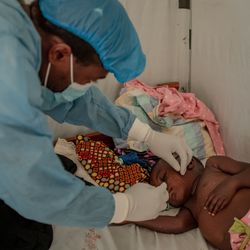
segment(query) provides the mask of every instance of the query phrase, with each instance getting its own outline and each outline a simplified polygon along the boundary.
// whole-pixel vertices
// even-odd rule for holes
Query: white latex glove
[[[183,175],[185,174],[187,166],[190,162],[192,158],[192,151],[187,145],[181,138],[177,136],[169,135],[152,130],[148,124],[142,123],[137,117],[130,130],[128,135],[129,137],[141,142],[145,142],[153,153],[167,162],[177,171],[178,171]],[[177,154],[180,159],[180,165],[173,155],[173,154]]]
[[[115,202],[115,210],[114,215],[110,223],[119,223],[125,221],[125,220],[130,221],[141,221],[153,219],[159,216],[160,212],[166,208],[166,203],[169,198],[169,196],[166,183],[162,183],[160,186],[156,187],[150,185],[146,183],[138,183],[130,187],[132,188],[127,189],[125,193],[117,193],[113,195]]]

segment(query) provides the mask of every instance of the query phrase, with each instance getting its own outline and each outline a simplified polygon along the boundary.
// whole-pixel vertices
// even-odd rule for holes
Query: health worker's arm
[[[186,168],[192,157],[192,151],[180,137],[160,133],[152,130],[150,126],[142,122],[137,118],[128,110],[122,107],[116,106],[109,101],[99,90],[96,86],[92,86],[84,95],[73,102],[60,105],[46,113],[60,122],[66,122],[78,125],[83,125],[103,133],[104,134],[113,137],[127,139],[128,136],[139,142],[144,142],[154,154],[168,162],[176,171],[180,171],[182,175],[186,173]],[[180,165],[173,155],[173,152],[180,156]]]
[[[35,69],[35,51],[31,49],[35,46],[31,38],[29,41],[29,33],[23,40],[16,36],[22,35],[22,31],[16,30],[16,33],[7,32],[2,32],[0,38],[0,81],[1,85],[0,98],[0,149],[1,155],[0,178],[0,198],[7,204],[23,216],[30,219],[50,224],[56,224],[72,226],[95,227],[104,227],[110,222],[113,216],[115,203],[112,194],[104,188],[87,186],[76,177],[65,171],[60,161],[54,153],[51,135],[47,122],[47,117],[40,111],[39,107],[42,102],[41,97],[41,84],[38,77],[38,73]]]
[[[97,87],[93,85],[86,93],[85,95],[72,102],[62,104],[58,106],[52,110],[45,112],[50,116],[56,120],[61,123],[66,122],[77,125],[83,125],[100,132],[106,135],[113,137],[126,139],[128,136],[128,132],[132,126],[135,120],[135,116],[128,110],[122,107],[116,106],[109,100],[105,97]]]

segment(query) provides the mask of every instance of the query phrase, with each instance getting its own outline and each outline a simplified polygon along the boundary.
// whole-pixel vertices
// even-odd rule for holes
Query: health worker
[[[0,0],[0,146],[1,150],[0,177],[0,209],[6,213],[16,213],[17,219],[13,216],[5,223],[11,232],[6,238],[12,241],[25,237],[12,229],[17,228],[24,232],[18,223],[19,217],[35,223],[85,227],[104,227],[111,223],[119,223],[123,221],[141,221],[156,218],[165,207],[168,196],[165,183],[157,188],[144,183],[136,184],[124,193],[111,194],[108,189],[88,185],[75,176],[65,171],[53,148],[52,135],[47,119],[47,114],[60,123],[66,122],[77,125],[83,125],[109,136],[123,139],[130,137],[137,141],[146,143],[151,151],[172,165],[175,170],[184,175],[192,155],[191,151],[181,138],[156,132],[136,118],[130,111],[112,104],[91,82],[105,78],[109,72],[113,73],[117,80],[121,83],[134,79],[143,72],[145,65],[145,58],[135,29],[122,5],[116,0],[38,0],[27,6],[16,0]],[[174,154],[179,156],[179,162],[175,159]]]

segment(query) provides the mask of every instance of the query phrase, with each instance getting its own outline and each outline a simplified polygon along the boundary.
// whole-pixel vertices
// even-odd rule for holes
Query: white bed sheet
[[[214,250],[214,248],[207,244],[200,232],[198,228],[185,233],[177,235],[157,233],[153,231],[130,224],[129,225],[117,226],[111,226],[100,229],[88,228],[75,228],[56,226],[53,227],[54,233],[54,239],[50,250],[126,250],[161,250],[166,249],[173,250],[177,249],[194,250]],[[74,145],[63,139],[59,139],[55,147],[55,152],[65,156],[72,160],[77,166],[77,170],[76,175],[77,175],[96,185],[97,185],[83,169],[75,154]],[[166,212],[170,215],[174,215],[179,211],[174,209]]]
[[[65,228],[67,227],[54,227],[54,240],[50,249],[51,250],[162,250],[166,249],[171,250],[175,250],[179,249],[184,250],[214,250],[203,238],[199,230],[195,229],[185,233],[177,235],[157,233],[143,228],[140,228],[134,225],[124,225],[122,226],[111,226],[101,229]]]

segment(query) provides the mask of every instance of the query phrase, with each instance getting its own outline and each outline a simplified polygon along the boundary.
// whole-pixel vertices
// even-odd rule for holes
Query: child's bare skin
[[[205,239],[209,241],[214,246],[219,249],[231,249],[230,243],[230,239],[228,231],[234,221],[234,217],[241,218],[247,213],[250,208],[250,164],[236,161],[230,158],[221,156],[216,156],[210,158],[207,162],[205,170],[199,162],[194,158],[188,167],[187,173],[183,176],[176,172],[165,162],[161,161],[155,166],[151,176],[151,184],[158,187],[163,181],[167,183],[168,189],[170,196],[169,203],[175,206],[183,206],[178,215],[174,217],[166,216],[160,216],[154,220],[136,223],[141,226],[160,232],[169,233],[181,233],[198,226]]]

